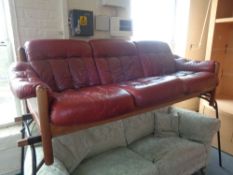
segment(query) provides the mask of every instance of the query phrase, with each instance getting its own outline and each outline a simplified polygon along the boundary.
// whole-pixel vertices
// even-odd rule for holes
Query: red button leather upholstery
[[[15,63],[11,65],[10,72],[10,80],[11,78],[10,85],[11,89],[15,96],[16,96],[21,99],[25,99],[27,98],[34,97],[35,95],[35,90],[36,86],[41,85],[48,88],[51,91],[47,84],[41,81],[32,69],[30,65],[29,64],[24,62],[19,62],[21,63]]]
[[[204,92],[208,90],[214,89],[216,87],[217,83],[217,79],[215,75],[215,74],[207,72],[193,72],[179,71],[181,72],[176,72],[175,75],[183,82],[184,90],[185,88],[185,93],[188,94],[199,92]]]
[[[72,88],[77,89],[83,87],[91,86],[99,84],[99,81],[95,65],[92,56],[91,48],[87,42],[75,40],[36,40],[25,43],[25,48],[27,59],[36,73],[37,73],[41,80],[47,84],[55,91],[61,91]]]
[[[176,66],[176,70],[179,71],[185,71],[202,72],[209,72],[214,73],[215,71],[215,62],[213,61],[197,61],[189,60],[182,58],[178,58],[176,59],[175,60]]]
[[[11,87],[14,94],[21,99],[35,96],[35,89],[38,84],[48,88],[49,92],[49,108],[51,122],[57,125],[74,125],[95,122],[130,112],[137,107],[146,107],[170,101],[187,94],[204,92],[215,89],[217,82],[217,76],[214,74],[215,70],[215,62],[210,61],[200,62],[187,60],[173,56],[167,44],[161,42],[147,41],[133,42],[115,39],[108,40],[105,39],[101,40],[93,40],[88,43],[84,41],[72,40],[36,40],[25,43],[25,49],[28,62],[17,63],[11,67]]]
[[[133,98],[124,90],[117,87],[113,85],[107,85],[105,86],[100,86],[85,88],[78,90],[68,90],[61,93],[58,93],[54,95],[55,100],[52,106],[51,120],[53,124],[60,125],[72,125],[79,124],[90,123],[113,117],[119,115],[124,114],[134,109],[134,105]]]
[[[151,76],[155,76],[167,74],[175,72],[175,63],[174,56],[173,56],[169,47],[166,43],[153,41],[138,41],[140,42],[135,42],[141,61],[144,73],[146,77]]]
[[[109,40],[94,40],[90,41],[91,47],[92,45],[94,57],[99,74],[101,81],[102,84],[118,83],[124,81],[136,79],[142,77],[143,77],[143,73],[139,58],[138,58],[136,50],[136,47],[133,42],[122,40],[113,39]]]
[[[134,97],[136,105],[140,107],[144,107],[146,106],[158,104],[169,101],[169,100],[173,100],[177,97],[178,97],[182,96],[183,92],[183,88],[182,83],[179,79],[174,76],[160,76],[156,77],[144,78],[119,84],[121,88],[122,88],[128,91]]]

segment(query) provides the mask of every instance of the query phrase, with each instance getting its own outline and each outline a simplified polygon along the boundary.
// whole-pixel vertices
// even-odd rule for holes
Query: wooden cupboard
[[[222,145],[223,151],[233,154],[233,0],[212,0],[209,28],[207,43],[206,55],[205,60],[214,60],[220,62],[219,79],[219,84],[216,93],[216,98],[218,103],[222,125],[221,129]],[[203,114],[208,114],[207,109],[207,105],[208,104],[201,102],[200,108],[200,112],[205,113]]]

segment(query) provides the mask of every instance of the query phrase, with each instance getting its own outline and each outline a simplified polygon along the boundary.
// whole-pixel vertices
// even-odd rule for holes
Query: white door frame
[[[7,13],[6,15],[8,26],[9,36],[12,46],[13,56],[14,54],[14,60],[17,61],[19,56],[17,50],[19,48],[15,48],[19,46],[20,46],[20,41],[18,29],[17,18],[15,5],[15,1],[13,0],[4,0],[4,3],[6,10],[7,8],[6,13]]]

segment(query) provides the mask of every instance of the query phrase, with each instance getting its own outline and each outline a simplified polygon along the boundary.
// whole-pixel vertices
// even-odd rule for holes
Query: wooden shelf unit
[[[221,96],[221,100],[224,93],[232,97],[233,97],[233,41],[233,0],[212,0],[212,4],[210,16],[210,20],[208,37],[206,55],[206,60],[214,60],[220,62],[220,71],[219,76],[220,82],[217,91],[217,96]],[[233,114],[233,107],[232,112]]]
[[[233,17],[229,17],[227,18],[219,18],[215,20],[215,23],[218,23],[216,24],[221,23],[233,23]]]
[[[220,62],[219,79],[219,84],[216,93],[216,99],[218,104],[220,117],[222,123],[221,127],[222,149],[227,152],[233,155],[233,0],[212,0],[210,16],[209,30],[208,34],[206,54],[205,60],[214,60]],[[201,103],[200,106],[200,112],[206,114],[210,113],[207,111],[210,111],[205,104]]]

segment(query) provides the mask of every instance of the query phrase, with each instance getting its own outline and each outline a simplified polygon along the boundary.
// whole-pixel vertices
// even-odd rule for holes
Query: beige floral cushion
[[[141,137],[147,136],[154,133],[154,116],[152,112],[147,112],[149,113],[145,113],[137,115],[133,117],[128,118],[123,120],[124,127],[127,144],[129,144],[137,140],[143,138]]]
[[[172,113],[160,112],[156,112],[155,115],[155,136],[160,137],[177,136],[179,136],[179,117],[177,113]]]

